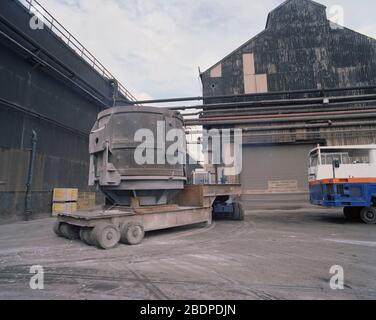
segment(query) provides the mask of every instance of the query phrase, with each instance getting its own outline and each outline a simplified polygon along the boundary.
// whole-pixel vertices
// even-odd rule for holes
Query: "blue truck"
[[[309,180],[310,198],[311,204],[326,207],[342,207],[345,217],[350,220],[360,220],[368,224],[376,224],[376,145],[361,145],[357,146],[336,146],[324,147],[318,146],[310,152]]]

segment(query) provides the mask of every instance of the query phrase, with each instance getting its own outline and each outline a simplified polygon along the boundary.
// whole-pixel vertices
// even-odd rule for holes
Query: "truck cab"
[[[314,205],[329,207],[343,207],[344,211],[345,217],[353,220],[359,218],[369,224],[376,224],[376,145],[361,145],[357,146],[336,146],[324,147],[318,146],[309,153],[309,170],[308,174],[310,193],[310,202]]]

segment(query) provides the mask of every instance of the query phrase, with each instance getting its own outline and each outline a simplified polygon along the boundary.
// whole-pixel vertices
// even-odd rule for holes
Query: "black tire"
[[[114,248],[118,243],[120,239],[120,232],[118,228],[114,225],[110,223],[100,223],[92,230],[91,237],[93,241],[93,244],[99,248],[102,249],[106,250]]]
[[[145,232],[142,224],[137,222],[129,222],[131,223],[127,223],[122,226],[121,237],[121,242],[130,245],[137,245],[141,243],[145,235]]]
[[[60,237],[63,237],[63,235],[60,230],[61,222],[57,221],[54,224],[53,230],[56,235]]]
[[[365,207],[361,210],[360,217],[361,219],[364,223],[369,224],[376,224],[376,208],[372,207]]]
[[[93,229],[89,228],[81,228],[80,233],[80,239],[86,244],[90,246],[94,246],[94,242],[92,238],[92,233]]]
[[[345,207],[343,210],[344,215],[347,220],[350,221],[360,221],[360,213],[362,208],[358,207]]]
[[[245,212],[243,204],[240,202],[234,202],[233,205],[234,210],[232,218],[237,221],[244,221],[245,216]]]
[[[70,240],[78,240],[80,237],[80,228],[76,226],[67,224],[68,223],[61,223],[59,229],[63,237],[64,237]]]

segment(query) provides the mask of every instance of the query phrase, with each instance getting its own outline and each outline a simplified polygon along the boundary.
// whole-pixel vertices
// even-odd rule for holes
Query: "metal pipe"
[[[312,136],[316,135],[321,137],[322,136],[337,134],[356,133],[361,133],[363,134],[368,133],[372,133],[376,132],[376,128],[372,129],[368,129],[340,130],[341,131],[333,130],[328,131],[308,132],[299,132],[289,133],[285,132],[277,133],[262,133],[243,134],[243,137],[272,137],[291,136],[297,136],[301,135],[305,136],[306,135]]]
[[[38,44],[17,28],[15,26],[2,16],[0,16],[0,20],[6,25],[14,32],[42,52],[50,59],[68,72],[71,76],[67,76],[57,69],[53,67],[43,59],[36,55],[4,32],[0,31],[0,33],[4,36],[9,40],[32,56],[41,63],[54,71],[58,73],[70,82],[90,96],[99,102],[104,106],[107,107],[108,105],[81,86],[72,80],[73,76],[80,81],[91,90],[95,92],[103,99],[107,99],[109,98],[103,95],[93,87],[84,80],[78,75],[77,75],[56,58]]]
[[[69,82],[73,84],[84,92],[102,105],[107,107],[109,105],[92,94],[87,90],[75,82],[70,78],[55,68],[35,54],[29,50],[12,38],[8,36],[8,35],[1,31],[0,30],[0,34],[5,37],[20,48],[22,49],[30,55],[40,63],[44,64],[42,65],[49,68],[58,74],[62,77]]]
[[[242,129],[245,131],[264,131],[277,130],[300,129],[311,129],[315,128],[338,127],[342,127],[359,126],[376,125],[376,121],[353,121],[351,122],[330,122],[314,124],[302,124],[273,126],[251,127],[247,127]]]
[[[270,133],[271,132],[263,133],[250,133],[257,130],[246,128],[234,128],[237,129],[242,129],[243,135],[243,137],[264,136],[287,136],[292,135],[290,136],[301,135],[312,135],[316,134],[320,135],[331,134],[354,133],[363,132],[363,133],[368,132],[376,132],[376,128],[363,128],[348,130],[330,130],[314,132],[282,132],[274,133],[276,132]],[[188,135],[197,134],[201,134],[205,131],[201,130],[196,130],[198,131],[189,132],[185,133]],[[269,127],[268,131],[278,131],[274,127],[272,128]],[[232,131],[234,130],[233,128]]]
[[[368,111],[365,113],[334,114],[330,115],[317,115],[297,117],[263,118],[249,118],[239,119],[239,117],[235,117],[224,119],[217,118],[212,120],[206,119],[203,120],[199,119],[185,120],[185,124],[188,126],[207,125],[232,125],[236,124],[257,123],[267,123],[282,122],[305,121],[311,121],[316,120],[318,121],[323,120],[346,119],[360,119],[371,118],[376,117],[376,113],[370,113]]]
[[[257,115],[243,115],[223,116],[219,116],[204,118],[201,119],[214,120],[220,119],[218,120],[237,119],[273,119],[288,118],[295,119],[293,118],[305,115],[304,116],[332,115],[343,114],[364,113],[371,112],[375,110],[375,108],[369,108],[371,109],[354,110],[356,111],[350,110],[331,111],[327,112],[311,112],[305,113],[299,112],[301,113],[279,114],[269,114],[263,115],[265,114]]]
[[[32,132],[30,156],[28,173],[26,186],[25,207],[25,215],[24,217],[25,221],[28,221],[32,213],[32,185],[34,173],[35,162],[36,154],[36,150],[38,138],[37,137],[37,133],[33,130]]]
[[[206,115],[199,117],[203,120],[208,119],[215,119],[219,117],[221,118],[237,116],[239,118],[243,118],[255,116],[256,117],[281,117],[299,114],[311,114],[327,112],[327,113],[332,112],[337,112],[335,113],[352,111],[353,112],[361,112],[364,110],[376,110],[376,104],[375,106],[359,107],[355,108],[355,107],[351,108],[351,107],[344,108],[332,107],[328,107],[324,109],[322,108],[316,110],[312,109],[297,110],[298,112],[291,110],[281,110],[280,112],[270,111],[263,112],[263,111],[240,113],[232,112],[234,113],[227,113],[219,115],[218,114],[210,116]],[[188,116],[184,116],[185,119],[189,119]],[[190,118],[192,119],[198,119],[197,118]]]
[[[280,106],[300,105],[321,104],[321,105],[325,104],[323,98],[300,98],[298,99],[291,99],[269,100],[252,101],[233,103],[234,102],[228,103],[210,104],[194,106],[170,107],[169,110],[186,110],[190,109],[201,110],[217,110],[233,108],[255,107]],[[337,102],[360,103],[372,102],[376,100],[376,94],[366,94],[368,95],[337,96],[331,97],[326,105]]]
[[[345,108],[345,106],[349,108],[354,109],[354,103],[349,104],[348,102],[337,102],[335,103],[325,104],[319,103],[321,104],[296,105],[288,106],[272,106],[268,107],[262,106],[256,106],[252,108],[243,108],[239,109],[235,108],[216,110],[208,110],[197,112],[191,115],[196,115],[202,113],[204,117],[208,117],[217,113],[224,114],[228,113],[233,114],[239,114],[248,113],[253,114],[257,112],[262,112],[269,113],[273,111],[277,113],[286,112],[284,113],[294,110],[310,110],[314,111],[314,109],[323,109],[328,110],[329,108],[340,107]],[[376,100],[372,100],[368,101],[362,101],[362,105],[373,103],[376,105]],[[360,106],[359,108],[364,108],[364,106]],[[185,114],[181,114],[184,116]]]
[[[40,119],[53,125],[64,129],[75,134],[81,135],[82,137],[87,138],[88,138],[89,134],[74,128],[67,126],[66,125],[62,123],[48,118],[48,117],[44,116],[41,114],[34,111],[29,110],[12,102],[0,98],[0,103],[1,103],[6,107],[16,109],[16,110],[34,118]]]
[[[136,104],[147,104],[164,103],[168,103],[188,101],[202,101],[206,100],[227,99],[252,98],[263,97],[267,97],[279,95],[287,95],[289,96],[295,94],[312,94],[316,93],[321,95],[321,97],[326,97],[325,93],[339,92],[361,90],[372,90],[376,89],[376,86],[360,86],[356,87],[339,88],[321,89],[308,89],[288,91],[279,91],[263,93],[251,94],[225,95],[214,96],[210,96],[202,97],[204,96],[191,97],[179,98],[159,99],[151,100],[131,101],[127,103],[131,105]],[[125,101],[119,100],[119,102],[127,102]]]

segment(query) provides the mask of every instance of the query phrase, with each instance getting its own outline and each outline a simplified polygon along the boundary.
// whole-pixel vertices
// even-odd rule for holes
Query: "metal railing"
[[[23,5],[28,11],[31,15],[35,15],[37,18],[42,20],[44,26],[48,27],[52,32],[60,38],[74,51],[91,66],[95,70],[102,76],[110,80],[115,79],[118,84],[118,89],[120,93],[126,97],[131,101],[138,101],[108,70],[83,44],[76,38],[58,21],[36,0],[15,0]]]

